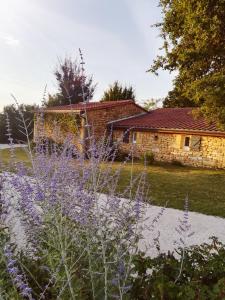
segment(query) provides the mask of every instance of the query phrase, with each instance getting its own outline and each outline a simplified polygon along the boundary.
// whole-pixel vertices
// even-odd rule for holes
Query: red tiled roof
[[[133,100],[118,100],[120,101],[115,101],[97,102],[81,103],[75,104],[50,107],[43,110],[47,112],[66,111],[83,111],[85,108],[86,106],[86,110],[94,110],[98,109],[111,108],[117,106],[123,106],[129,104],[134,104],[138,106]]]
[[[113,122],[113,128],[126,128],[154,130],[158,130],[175,131],[177,130],[182,131],[182,130],[187,131],[193,131],[214,133],[220,133],[225,136],[225,131],[222,131],[217,128],[216,123],[209,123],[202,117],[195,118],[192,113],[193,108],[160,108],[155,110],[154,110],[142,115]]]

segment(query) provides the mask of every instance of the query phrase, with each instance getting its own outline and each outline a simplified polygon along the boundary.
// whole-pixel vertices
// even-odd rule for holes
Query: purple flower
[[[4,250],[4,254],[6,258],[8,272],[12,279],[12,281],[20,292],[21,296],[28,298],[29,300],[33,300],[32,294],[32,290],[27,284],[25,275],[23,274],[22,273],[16,265],[17,262],[15,258],[14,257],[10,244],[9,244],[5,246]]]

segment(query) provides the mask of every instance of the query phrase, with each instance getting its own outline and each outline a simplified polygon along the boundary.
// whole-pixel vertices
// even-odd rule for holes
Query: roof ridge
[[[45,110],[51,110],[63,108],[76,107],[82,106],[85,105],[89,106],[93,105],[100,106],[109,105],[109,106],[113,104],[118,104],[118,105],[125,102],[136,103],[131,99],[123,99],[125,100],[120,100],[106,101],[102,101],[84,102],[74,103],[72,104],[58,105],[50,107],[46,107]]]

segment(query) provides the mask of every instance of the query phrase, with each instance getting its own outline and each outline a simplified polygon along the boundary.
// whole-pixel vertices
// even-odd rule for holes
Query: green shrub
[[[183,166],[182,162],[178,161],[180,160],[173,159],[171,162],[172,165],[177,166]]]
[[[129,293],[131,299],[139,300],[158,299],[176,300],[177,299],[188,300],[203,299],[201,300],[225,299],[225,245],[219,242],[216,238],[212,238],[212,244],[203,244],[199,246],[194,246],[187,249],[184,261],[183,270],[180,277],[178,278],[180,267],[180,260],[175,257],[173,253],[162,254],[155,258],[145,257],[143,252],[134,258],[134,275],[132,282],[132,287]]]
[[[144,161],[144,165],[145,163],[148,167],[148,165],[152,165],[155,161],[154,155],[153,152],[147,152],[140,158]]]
[[[123,150],[118,149],[116,152],[115,161],[123,162],[129,159],[129,154],[126,154],[128,153],[121,151]]]

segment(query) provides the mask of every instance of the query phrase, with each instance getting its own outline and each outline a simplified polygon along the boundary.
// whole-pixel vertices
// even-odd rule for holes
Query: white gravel
[[[186,239],[186,246],[194,245],[198,245],[205,242],[208,242],[210,237],[215,236],[222,242],[225,243],[225,219],[223,218],[211,216],[193,212],[188,212],[188,222],[191,227],[188,232],[191,236]],[[175,248],[174,242],[179,242],[180,236],[176,229],[179,225],[180,222],[179,219],[183,220],[184,212],[180,210],[170,208],[166,208],[163,214],[159,220],[154,231],[155,235],[159,230],[159,241],[161,252],[166,252]],[[149,206],[146,210],[146,217],[148,217],[148,223],[160,212],[161,208],[156,206]],[[150,241],[149,240],[149,232],[144,230],[143,235],[144,240],[141,245],[141,247],[144,251],[144,241]],[[157,253],[155,249],[147,250],[148,254],[154,255]]]
[[[209,237],[215,236],[222,242],[225,244],[225,219],[218,217],[206,215],[194,212],[188,212],[187,224],[189,228],[186,232],[185,236],[184,232],[181,236],[179,233],[181,222],[184,221],[184,211],[176,209],[159,207],[146,204],[143,218],[144,222],[140,225],[144,228],[142,232],[143,239],[139,242],[139,248],[147,254],[155,257],[158,253],[154,241],[157,237],[160,247],[160,252],[165,252],[172,251],[179,246],[184,245],[180,242],[180,238],[186,236],[185,244],[186,246],[199,245],[205,242],[210,242]],[[103,200],[106,196],[105,195],[101,195]]]
[[[7,149],[9,149],[11,146],[7,144],[0,144],[0,150]],[[25,144],[16,144],[12,146],[14,147],[12,148],[23,148],[28,146]]]

